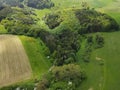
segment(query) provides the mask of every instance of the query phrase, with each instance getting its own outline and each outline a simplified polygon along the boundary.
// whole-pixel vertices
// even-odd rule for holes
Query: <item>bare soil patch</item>
[[[32,74],[32,71],[28,58],[24,49],[21,42],[17,36],[11,35],[0,35],[0,87],[1,87],[17,83],[18,82],[28,79],[30,79]]]

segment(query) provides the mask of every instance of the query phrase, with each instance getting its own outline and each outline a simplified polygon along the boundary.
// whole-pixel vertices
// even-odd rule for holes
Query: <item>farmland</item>
[[[120,27],[119,29],[120,23],[120,0],[61,0],[51,0],[55,5],[54,7],[42,9],[25,7],[25,10],[17,7],[12,8],[14,12],[8,15],[8,17],[1,19],[0,30],[0,87],[4,87],[0,90],[11,90],[15,89],[19,86],[22,90],[26,88],[29,90],[33,90],[37,83],[42,88],[37,90],[47,90],[45,89],[54,90],[58,90],[59,87],[62,90],[69,90],[71,87],[71,90],[120,90],[120,83],[119,79],[120,71],[119,72],[120,64],[120,41],[119,43],[120,35]],[[102,37],[104,43],[102,47],[95,49],[96,42],[95,41],[97,35]],[[88,14],[84,13],[82,17],[82,13],[78,14],[78,17],[81,16],[81,18],[77,18],[76,11],[78,11],[83,9],[83,13],[88,10]],[[80,33],[80,30],[89,27],[88,33]],[[88,45],[85,44],[88,39],[93,40],[92,44],[87,43]],[[86,7],[82,7],[82,2],[86,2]],[[86,19],[83,25],[85,25],[84,27],[79,23]],[[118,29],[112,28],[115,24],[118,25]],[[89,61],[85,61],[83,57],[88,55],[87,60]],[[91,17],[91,15],[96,13],[97,17]],[[68,83],[73,83],[73,86],[69,87]],[[93,12],[89,16],[89,10]],[[115,19],[117,23],[111,22]],[[53,26],[55,28],[50,28],[49,25]],[[99,12],[101,12],[101,16],[99,18]],[[64,70],[69,70],[66,74]],[[84,52],[86,51],[90,52],[90,56],[89,53]],[[78,75],[79,79],[74,75]],[[80,84],[76,84],[80,80]],[[83,79],[80,79],[83,74]],[[16,34],[14,35],[8,35],[10,34]],[[73,69],[72,71],[72,67],[76,67]],[[94,20],[90,22],[90,20]],[[104,27],[108,27],[104,29]],[[72,73],[74,76],[73,78]]]
[[[23,80],[30,79],[32,74],[32,72],[30,64],[28,58],[24,49],[21,42],[17,36],[9,35],[0,35],[0,87],[16,83],[17,82],[19,82]]]

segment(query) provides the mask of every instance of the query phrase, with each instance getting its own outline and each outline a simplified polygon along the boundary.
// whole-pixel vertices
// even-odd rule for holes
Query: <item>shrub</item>
[[[117,22],[111,17],[107,15],[96,11],[92,9],[78,9],[80,10],[76,10],[75,13],[75,14],[78,19],[81,26],[81,29],[79,31],[80,34],[90,33],[95,32],[106,32],[115,31],[119,29],[119,26]]]
[[[48,26],[50,29],[54,29],[55,27],[59,26],[62,21],[63,20],[61,20],[59,15],[55,13],[49,13],[51,14],[47,14],[44,18],[45,22]]]
[[[80,67],[79,65],[71,64],[67,64],[69,65],[57,66],[56,66],[51,69],[52,70],[48,72],[49,75],[48,76],[43,78],[44,79],[42,80],[47,79],[47,83],[48,84],[44,83],[41,84],[42,81],[40,81],[40,84],[39,82],[38,87],[42,85],[46,87],[46,89],[55,90],[60,89],[65,90],[69,90],[71,88],[72,90],[76,90],[74,89],[77,88],[83,81],[86,77],[85,73],[84,72]]]

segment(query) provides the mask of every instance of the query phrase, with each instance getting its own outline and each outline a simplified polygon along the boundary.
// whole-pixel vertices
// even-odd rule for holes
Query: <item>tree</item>
[[[72,90],[76,90],[74,89],[77,88],[83,81],[86,77],[84,72],[80,67],[79,65],[71,64],[67,64],[69,65],[57,66],[54,67],[49,71],[48,76],[44,77],[43,79],[44,81],[46,77],[47,81],[47,85],[45,82],[45,84],[40,81],[40,84],[39,82],[38,87],[42,85],[43,86],[47,86],[46,89],[50,88],[50,90],[51,90],[52,87],[53,89],[54,90],[60,89],[65,90],[70,90],[71,87]]]

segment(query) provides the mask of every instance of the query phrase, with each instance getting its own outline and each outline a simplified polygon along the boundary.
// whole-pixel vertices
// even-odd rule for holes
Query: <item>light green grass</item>
[[[30,61],[31,66],[33,71],[33,78],[40,78],[43,74],[47,72],[51,65],[50,62],[50,60],[49,60],[45,57],[43,53],[45,46],[41,40],[30,37],[24,36],[19,36],[19,37],[21,40],[28,56]]]
[[[85,69],[87,75],[87,79],[81,84],[78,90],[87,90],[91,88],[91,89],[96,90],[120,90],[120,85],[119,85],[120,83],[119,78],[120,72],[119,68],[120,70],[120,41],[119,43],[120,35],[120,30],[119,32],[103,33],[102,33],[105,39],[105,43],[103,48],[95,50],[92,52],[91,59],[90,63],[87,63],[83,62],[80,58],[82,57],[80,57],[82,53],[80,52],[84,51],[84,42],[81,49],[77,54],[79,59],[80,59],[79,64],[80,62],[81,67]],[[105,63],[104,64],[102,67],[100,64],[101,60]],[[95,58],[100,58],[102,59],[100,60],[95,60],[97,59]]]
[[[120,90],[120,84],[119,86],[120,82],[119,78],[120,72],[119,68],[120,70],[120,44],[119,40],[120,36],[120,32],[115,32],[111,33],[104,33],[105,40],[105,44],[104,48],[100,49],[94,53],[96,54],[105,61],[104,72],[104,86],[102,90]]]
[[[107,14],[114,18],[118,23],[120,26],[120,12],[107,12]]]
[[[4,26],[0,24],[0,34],[4,34],[8,32],[7,31],[4,27]]]
[[[77,57],[79,61],[78,63],[80,64],[81,68],[85,70],[87,78],[84,82],[83,80],[83,82],[77,90],[90,90],[88,89],[95,90],[101,90],[98,88],[102,88],[98,85],[100,84],[104,81],[102,80],[103,78],[104,72],[103,74],[104,69],[103,71],[103,66],[100,65],[100,61],[99,63],[98,61],[94,59],[94,56],[92,56],[89,63],[83,61],[81,57],[84,53],[85,49],[85,42],[87,41],[84,41],[81,46],[81,48],[77,54]]]

